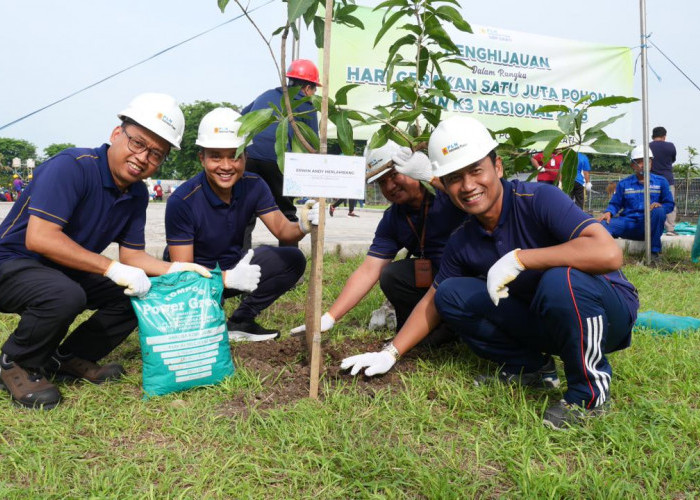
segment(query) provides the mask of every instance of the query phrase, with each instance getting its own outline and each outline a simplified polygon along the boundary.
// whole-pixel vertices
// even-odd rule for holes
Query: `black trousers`
[[[91,361],[98,361],[116,348],[137,327],[137,321],[129,298],[123,293],[124,289],[106,278],[97,274],[78,272],[64,272],[47,266],[33,259],[16,259],[0,264],[0,311],[7,313],[18,313],[21,317],[18,326],[2,347],[2,352],[22,366],[28,368],[41,368],[60,344],[62,354],[72,354]],[[92,316],[80,325],[63,341],[76,316],[87,309],[97,310]]]
[[[380,278],[380,287],[387,298],[395,308],[397,321],[397,331],[400,330],[415,306],[423,298],[429,287],[421,288],[415,287],[415,276],[414,259],[406,259],[392,262],[383,269]],[[436,268],[432,271],[436,273]]]
[[[357,203],[357,199],[345,199],[339,198],[331,205],[335,208],[338,208],[342,203],[347,202],[348,204],[349,209],[349,213],[353,213]]]
[[[271,162],[248,158],[246,161],[246,171],[254,173],[258,175],[266,182],[270,189],[277,205],[286,218],[293,222],[297,222],[296,208],[291,197],[286,197],[282,195],[283,189],[283,175],[276,162]],[[252,246],[252,233],[256,224],[256,216],[253,216],[248,223],[245,232],[243,250],[249,250]],[[298,247],[298,243],[289,244],[278,241],[279,247],[286,246]]]
[[[584,209],[584,194],[585,190],[584,186],[575,181],[572,191],[570,195],[571,198],[579,208]]]
[[[306,265],[306,259],[299,248],[262,246],[255,249],[251,264],[258,264],[261,269],[261,278],[256,290],[246,295],[241,302],[239,306],[232,314],[231,319],[239,322],[257,317],[261,311],[266,308],[295,285],[304,272]],[[237,290],[227,289],[224,292],[224,298],[228,298],[245,293]]]

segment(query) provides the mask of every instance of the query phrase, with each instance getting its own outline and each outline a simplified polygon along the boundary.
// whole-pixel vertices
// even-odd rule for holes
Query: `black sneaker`
[[[61,395],[57,387],[50,383],[38,370],[26,369],[11,361],[3,354],[0,363],[0,387],[9,392],[13,401],[21,406],[34,409],[51,409],[58,405],[62,399]]]
[[[558,388],[560,384],[553,358],[550,356],[545,364],[537,372],[519,373],[510,373],[503,371],[493,374],[485,374],[477,376],[474,382],[475,386],[487,385],[495,383],[501,383],[507,385],[516,385],[539,388],[550,389]]]
[[[543,424],[548,427],[555,430],[564,430],[570,427],[580,425],[588,418],[599,416],[605,413],[607,408],[607,404],[591,409],[586,409],[580,406],[571,404],[562,399],[557,403],[549,407],[545,412],[543,420]]]
[[[278,338],[280,335],[280,331],[275,329],[268,329],[261,326],[251,319],[242,321],[229,320],[227,324],[229,340],[238,342],[241,341],[248,341],[253,342],[269,340]]]

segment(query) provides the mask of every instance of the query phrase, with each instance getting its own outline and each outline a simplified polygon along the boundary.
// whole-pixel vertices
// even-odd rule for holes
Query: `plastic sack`
[[[635,325],[637,327],[643,327],[654,330],[663,334],[670,334],[678,331],[700,329],[700,319],[691,317],[673,315],[661,313],[654,311],[647,311],[639,313]]]
[[[221,272],[218,268],[211,273],[213,278],[205,278],[194,272],[173,273],[151,278],[152,286],[148,294],[140,299],[135,297],[131,299],[138,321],[143,364],[143,386],[146,396],[162,395],[198,386],[215,384],[235,372],[231,357],[225,316],[221,303],[223,288]]]

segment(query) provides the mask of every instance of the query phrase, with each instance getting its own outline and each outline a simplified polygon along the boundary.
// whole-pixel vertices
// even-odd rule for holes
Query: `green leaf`
[[[288,127],[289,123],[287,118],[282,118],[279,123],[276,131],[275,146],[275,150],[277,158],[277,162],[281,172],[284,172],[284,155],[287,149],[288,141]]]
[[[336,126],[338,141],[344,155],[354,155],[353,131],[352,127],[348,120],[347,115],[344,110],[329,117]]]
[[[419,58],[417,62],[417,81],[423,81],[423,79],[426,74],[428,63],[430,59],[429,56],[429,50],[425,47],[420,47],[420,54]]]
[[[531,135],[523,140],[523,146],[528,146],[533,144],[537,142],[547,142],[551,141],[556,138],[560,141],[563,136],[562,131],[554,130],[543,130],[535,133]]]
[[[403,29],[411,32],[418,36],[420,36],[422,33],[420,26],[413,24],[405,24],[397,28],[399,29]]]
[[[313,131],[309,125],[302,121],[297,120],[296,123],[298,127],[301,134],[308,143],[317,151],[320,149],[320,140],[317,134]],[[306,148],[302,147],[302,151],[307,152]],[[293,134],[295,138],[297,134]]]
[[[544,105],[546,106],[541,106],[535,110],[535,113],[547,113],[560,112],[567,113],[571,112],[571,109],[563,105]]]
[[[295,20],[300,17],[313,7],[313,11],[316,12],[316,0],[287,0],[288,20],[289,25],[293,25]]]
[[[564,153],[564,159],[561,166],[560,173],[562,185],[562,189],[565,193],[570,194],[573,188],[578,168],[578,155],[573,149],[567,149]]]
[[[558,124],[562,132],[563,132],[567,135],[571,135],[574,133],[575,125],[576,113],[564,113],[559,115],[557,119]]]
[[[520,129],[513,127],[509,127],[495,132],[497,134],[505,134],[509,136],[509,141],[513,146],[518,147],[522,144],[523,140],[523,133]]]
[[[374,149],[383,146],[387,142],[391,129],[388,125],[383,125],[373,134],[368,144],[369,149]]]
[[[560,133],[557,137],[553,137],[548,143],[545,147],[543,151],[543,156],[544,156],[543,160],[545,163],[550,160],[554,150],[560,147],[561,142],[567,135]]]
[[[413,45],[416,41],[416,37],[411,34],[405,36],[400,38],[395,42],[391,46],[388,51],[387,62],[388,63],[393,60],[396,53],[400,48],[406,45]]]
[[[614,96],[609,96],[597,100],[591,103],[588,107],[606,107],[613,106],[618,104],[622,104],[634,102],[638,101],[639,99],[634,97]]]
[[[364,25],[360,19],[354,16],[347,15],[341,18],[336,20],[336,21],[348,26],[353,26],[358,28],[364,30]]]
[[[262,130],[274,122],[273,113],[273,108],[265,108],[248,113],[240,118],[241,126],[239,130],[239,135],[247,136],[251,132]]]
[[[599,153],[608,154],[626,154],[633,150],[631,146],[619,140],[607,137],[603,137],[598,139],[589,145]]]
[[[408,0],[385,0],[372,10],[375,11],[383,9],[387,9],[389,10],[393,7],[408,7]]]
[[[338,105],[347,105],[347,95],[350,90],[354,88],[359,86],[359,84],[349,84],[340,88],[335,94],[335,103]]]
[[[592,99],[593,95],[591,94],[587,94],[578,99],[575,103],[575,106],[578,106],[586,102],[587,101]]]
[[[325,24],[324,20],[320,17],[316,16],[313,21],[313,26],[315,38],[315,44],[317,48],[323,48],[324,38],[324,30]]]
[[[404,102],[413,104],[418,97],[414,86],[415,81],[411,77],[402,81],[393,83],[391,87]]]
[[[624,116],[625,116],[625,112],[624,114],[617,115],[608,119],[598,123],[586,129],[585,134],[593,133],[604,128],[613,123]]]
[[[223,14],[225,10],[227,5],[229,2],[229,0],[217,0],[218,6],[220,9]]]
[[[348,119],[359,122],[363,125],[366,121],[365,119],[359,112],[352,110],[347,110],[348,115]]]
[[[384,35],[399,19],[405,15],[402,11],[398,11],[391,15],[388,19],[383,22],[381,27],[377,33],[374,42],[374,46],[375,48]]]
[[[461,15],[458,10],[453,7],[449,6],[441,6],[437,8],[436,13],[437,16],[452,23],[459,30],[464,32],[473,33],[472,29],[468,22],[465,21]]]
[[[317,8],[317,9],[310,8],[303,14],[303,18],[306,26],[309,27],[313,21],[314,16],[315,17],[318,7]]]

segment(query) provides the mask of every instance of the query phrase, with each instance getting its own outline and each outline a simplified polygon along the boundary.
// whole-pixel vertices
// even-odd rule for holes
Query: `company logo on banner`
[[[616,47],[472,25],[474,35],[453,30],[449,33],[460,50],[460,57],[470,68],[447,63],[441,68],[459,102],[443,98],[435,99],[444,109],[443,117],[458,113],[472,115],[493,130],[511,127],[534,131],[556,128],[557,113],[538,114],[534,112],[543,105],[562,104],[571,108],[579,99],[589,94],[593,100],[612,95],[633,96],[633,52],[627,47]],[[395,40],[404,35],[400,30],[392,30],[394,37],[387,34],[377,47],[373,47],[374,35],[382,24],[383,11],[372,12],[371,8],[361,7],[354,13],[365,23],[366,31],[334,24],[331,54],[330,95],[345,85],[353,83],[361,85],[348,93],[348,108],[370,111],[377,105],[388,104],[398,99],[392,92],[387,90],[384,69],[388,49]],[[585,120],[591,125],[622,113],[628,114],[605,130],[613,137],[628,141],[632,135],[631,108],[591,108]],[[394,81],[416,76],[410,67],[396,67],[392,76]],[[354,138],[367,140],[377,127],[354,127]],[[433,84],[427,76],[421,84],[427,88]],[[403,57],[411,57],[406,50]]]

